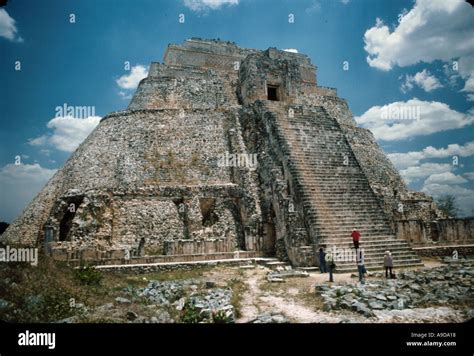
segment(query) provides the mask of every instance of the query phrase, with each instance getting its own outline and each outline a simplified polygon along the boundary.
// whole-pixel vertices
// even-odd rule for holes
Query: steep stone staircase
[[[293,177],[296,190],[299,194],[310,226],[317,233],[319,245],[325,245],[327,249],[336,249],[337,253],[341,253],[339,261],[336,253],[337,271],[341,273],[356,270],[355,261],[349,256],[355,256],[351,236],[352,229],[356,228],[361,234],[361,246],[365,253],[365,265],[368,270],[383,268],[383,254],[387,249],[391,251],[395,268],[421,265],[421,262],[405,240],[396,239],[386,215],[381,208],[343,133],[336,120],[328,115],[323,107],[312,106],[289,106],[279,102],[265,101],[263,105],[269,112],[275,116],[278,139],[287,158],[289,169]],[[289,107],[294,110],[293,117],[289,117]]]

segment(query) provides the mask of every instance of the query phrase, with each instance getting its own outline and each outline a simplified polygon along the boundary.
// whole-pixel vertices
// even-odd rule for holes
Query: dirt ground
[[[284,316],[292,323],[338,323],[342,322],[355,323],[426,322],[460,322],[464,320],[462,312],[450,306],[445,306],[425,308],[418,308],[403,310],[392,310],[376,311],[376,317],[367,318],[357,313],[349,311],[333,311],[327,312],[323,310],[322,298],[315,291],[316,285],[329,283],[327,274],[322,274],[318,271],[311,272],[307,278],[295,277],[286,279],[281,283],[269,283],[265,277],[270,270],[262,266],[257,266],[251,269],[243,269],[238,267],[230,268],[222,268],[205,273],[203,277],[222,284],[231,278],[238,278],[244,285],[243,291],[239,298],[240,311],[237,323],[245,323],[256,319],[259,314],[279,314]],[[334,275],[335,281],[358,285],[358,279],[351,277],[352,273],[343,273]],[[423,261],[425,268],[431,268],[443,264],[435,259],[427,259]],[[369,276],[368,281],[373,277]]]

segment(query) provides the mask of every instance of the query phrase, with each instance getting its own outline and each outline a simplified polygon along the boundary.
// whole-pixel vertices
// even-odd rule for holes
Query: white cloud
[[[371,130],[376,138],[387,141],[400,140],[406,139],[411,137],[428,135],[439,132],[465,127],[474,123],[474,111],[470,111],[464,114],[451,109],[447,104],[434,101],[423,101],[415,98],[404,102],[396,102],[382,106],[376,106],[372,107],[359,117],[355,117],[356,122],[363,127]]]
[[[200,12],[200,11],[215,10],[225,5],[234,6],[232,5],[237,5],[239,4],[239,0],[184,0],[184,5],[190,9],[190,10]]]
[[[11,41],[21,42],[24,40],[18,35],[18,31],[16,26],[16,22],[8,13],[5,9],[0,9],[0,37],[3,37]]]
[[[130,73],[122,76],[115,81],[120,88],[128,90],[132,89],[136,89],[140,81],[148,75],[148,67],[141,65],[137,65],[131,67]]]
[[[38,164],[23,164],[19,165],[9,164],[0,169],[0,202],[0,220],[4,220],[10,222],[21,213],[22,209],[26,206],[43,187],[56,171],[56,169],[50,169],[42,167]]]
[[[467,92],[474,92],[474,76],[470,76],[466,82],[464,88],[460,91]]]
[[[441,184],[450,185],[466,183],[467,181],[466,179],[458,175],[456,175],[451,172],[445,172],[443,173],[438,173],[430,175],[426,180],[424,184],[426,185],[433,184]]]
[[[439,88],[443,87],[437,78],[425,69],[424,70],[415,74],[414,76],[408,75],[405,76],[405,82],[401,86],[401,90],[405,93],[413,88],[414,85],[421,87],[424,91],[429,92]]]
[[[400,175],[403,177],[407,184],[410,184],[411,182],[420,180],[428,177],[435,174],[439,174],[449,172],[454,168],[451,164],[437,163],[424,163],[418,166],[412,166],[402,170],[400,170]]]
[[[87,117],[83,119],[68,116],[64,117],[58,117],[54,118],[48,122],[47,127],[54,132],[29,140],[29,144],[35,146],[40,146],[49,145],[61,151],[72,152],[77,148],[99,123],[101,118],[96,116]]]
[[[459,70],[455,70],[452,63],[450,64],[446,63],[441,67],[443,67],[443,71],[448,83],[450,87],[454,88],[458,85],[458,81],[461,77],[459,73]]]
[[[468,180],[474,180],[474,172],[467,172],[463,174]]]
[[[391,32],[388,26],[383,24],[383,20],[377,19],[375,26],[367,30],[364,35],[365,49],[368,53],[367,61],[371,66],[388,71],[395,65],[402,67],[415,64],[421,61],[431,62],[437,59],[448,61],[452,59],[472,54],[474,42],[474,28],[472,24],[474,20],[474,13],[470,5],[462,0],[417,0],[413,8],[403,16],[397,27]]]
[[[433,184],[425,184],[422,191],[432,196],[436,199],[442,196],[447,195],[453,195],[456,200],[456,204],[461,210],[461,216],[474,215],[474,190],[462,187],[458,185],[454,185],[440,184],[435,183]]]
[[[349,0],[341,0],[341,4],[342,2],[345,6],[346,5],[351,1]]]
[[[132,99],[133,96],[131,92],[121,91],[119,91],[119,95],[124,99]]]
[[[404,169],[411,166],[419,165],[422,160],[432,158],[444,158],[456,156],[467,157],[474,155],[474,141],[465,143],[465,145],[454,144],[450,144],[445,148],[440,148],[438,149],[432,146],[429,146],[420,151],[412,151],[404,153],[393,153],[387,155],[397,169]]]
[[[417,0],[413,8],[403,15],[397,27],[392,30],[377,17],[375,26],[367,30],[364,35],[365,49],[368,54],[367,61],[370,66],[387,71],[397,65],[401,67],[409,66],[421,62],[431,63],[436,60],[450,62],[454,59],[459,59],[459,74],[467,81],[465,91],[472,91],[472,86],[468,83],[474,72],[472,57],[474,53],[474,12],[469,4],[463,0]]]
[[[299,50],[290,48],[288,49],[283,49],[283,51],[293,53],[298,53],[298,51]]]

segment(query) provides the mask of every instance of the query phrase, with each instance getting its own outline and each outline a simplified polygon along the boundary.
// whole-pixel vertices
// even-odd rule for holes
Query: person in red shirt
[[[355,249],[358,249],[359,247],[360,236],[361,236],[359,232],[354,228],[351,235],[354,245]]]

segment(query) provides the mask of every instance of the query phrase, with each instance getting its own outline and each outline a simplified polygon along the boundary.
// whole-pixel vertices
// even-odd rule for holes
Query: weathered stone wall
[[[309,93],[303,93],[299,100],[302,104],[306,105],[315,106],[322,106],[330,116],[334,118],[338,123],[342,125],[346,125],[351,127],[355,127],[356,123],[346,101],[343,99],[339,98],[332,92],[330,88],[319,88],[318,86],[317,90],[326,90],[328,95],[324,95]]]
[[[225,95],[224,87],[225,85],[220,77],[213,70],[205,71],[191,70],[187,69],[187,75],[182,75],[183,69],[171,76],[150,76],[142,80],[129,106],[129,110],[148,109],[208,109],[212,110],[221,107],[228,107],[237,103],[235,95]],[[167,71],[171,72],[173,71],[167,68]]]
[[[469,245],[444,246],[415,247],[413,249],[417,254],[418,256],[427,257],[451,257],[456,256],[459,258],[464,258],[469,257],[474,255],[474,244]]]
[[[263,52],[248,55],[241,64],[239,75],[239,83],[238,90],[241,101],[245,104],[250,104],[257,100],[267,100],[267,85],[277,87],[277,95],[279,101],[284,101],[288,103],[296,103],[308,93],[316,91],[316,68],[312,66],[307,56],[300,55],[292,53],[279,51],[275,49],[270,49]]]
[[[402,220],[396,222],[396,226],[397,238],[406,240],[413,245],[425,245],[429,246],[434,243],[439,244],[455,244],[474,243],[474,218],[465,218],[461,219],[444,219],[428,222],[417,219],[418,220]]]
[[[183,221],[179,218],[178,207],[171,201],[162,200],[150,198],[133,198],[129,199],[118,199],[114,201],[114,226],[112,240],[126,248],[138,247],[140,240],[144,238],[147,246],[158,248],[162,248],[165,240],[181,239],[184,235],[184,226]]]
[[[167,50],[164,56],[164,64],[171,66],[187,66],[192,67],[207,68],[226,71],[233,71],[235,66],[235,62],[239,62],[245,58],[248,54],[260,52],[256,50],[241,48],[230,42],[194,39],[190,39],[179,45],[172,44],[168,46]]]
[[[235,250],[235,246],[232,240],[228,239],[217,239],[195,240],[188,240],[178,239],[180,240],[164,241],[164,255],[184,255],[203,254],[207,253],[228,252]]]

